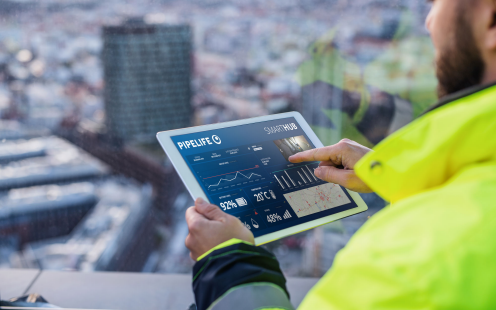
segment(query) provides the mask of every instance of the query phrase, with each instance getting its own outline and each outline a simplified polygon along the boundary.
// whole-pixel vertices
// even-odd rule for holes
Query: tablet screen
[[[253,232],[255,237],[260,236],[357,207],[347,191],[338,185],[325,182],[314,176],[314,169],[318,167],[319,162],[293,164],[287,160],[293,154],[314,148],[314,146],[294,117],[289,118],[268,121],[171,137],[174,143],[211,202],[217,205],[226,212],[239,218],[244,225]]]

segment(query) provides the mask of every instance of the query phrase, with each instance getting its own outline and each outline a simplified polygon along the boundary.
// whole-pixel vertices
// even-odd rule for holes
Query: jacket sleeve
[[[243,310],[266,309],[277,309],[288,310],[293,308],[289,300],[289,294],[286,288],[286,280],[280,269],[278,261],[272,254],[262,248],[251,245],[238,240],[231,240],[206,253],[195,265],[193,269],[193,289],[198,310],[210,309],[215,310],[232,309]]]

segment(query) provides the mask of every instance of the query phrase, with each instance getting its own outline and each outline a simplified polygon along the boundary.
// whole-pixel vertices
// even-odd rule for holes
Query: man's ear
[[[486,39],[486,47],[494,52],[496,52],[496,0],[492,0],[488,2],[490,3],[489,9],[491,10],[491,19],[489,24],[489,28],[487,33],[488,35]]]
[[[492,10],[493,16],[492,26],[493,28],[496,27],[496,0],[491,0],[492,4],[493,12]]]

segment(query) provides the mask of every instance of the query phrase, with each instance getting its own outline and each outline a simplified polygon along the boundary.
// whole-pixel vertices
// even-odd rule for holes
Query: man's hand
[[[186,219],[189,229],[189,233],[185,241],[185,245],[190,251],[190,257],[196,261],[198,257],[220,244],[233,238],[243,240],[254,244],[254,235],[235,217],[223,212],[220,208],[205,201],[199,197],[195,202],[195,206],[189,208],[186,212]]]
[[[292,163],[297,163],[309,161],[321,161],[320,166],[315,171],[315,176],[325,181],[338,184],[356,192],[363,193],[369,193],[373,191],[361,180],[356,175],[354,169],[355,164],[366,154],[372,150],[348,139],[344,139],[334,145],[322,148],[309,150],[294,155],[288,158]]]

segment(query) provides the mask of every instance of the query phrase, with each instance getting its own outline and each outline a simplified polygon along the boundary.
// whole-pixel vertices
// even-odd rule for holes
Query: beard
[[[477,47],[470,23],[469,24],[461,11],[457,19],[454,34],[454,44],[449,45],[451,46],[440,51],[439,56],[436,62],[436,74],[439,82],[437,91],[440,99],[449,95],[470,87],[478,85],[481,83],[485,69],[485,65],[480,52]]]

